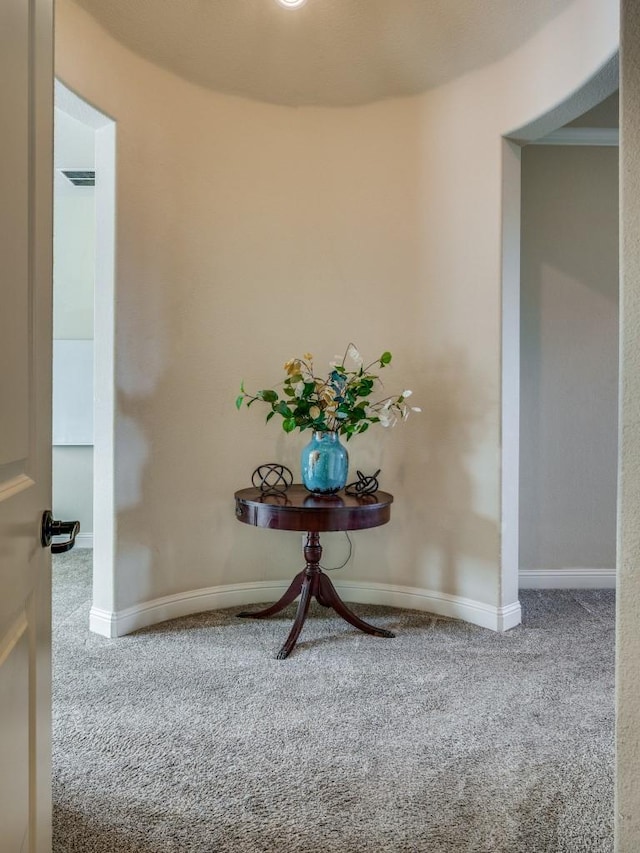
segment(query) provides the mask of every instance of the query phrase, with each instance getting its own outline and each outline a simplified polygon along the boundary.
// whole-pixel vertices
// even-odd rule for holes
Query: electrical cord
[[[321,565],[320,566],[321,569],[327,572],[336,571],[344,568],[351,558],[352,554],[352,542],[347,532],[343,531],[346,537],[349,544],[349,550],[348,555],[345,561],[341,565],[329,568],[325,566]]]

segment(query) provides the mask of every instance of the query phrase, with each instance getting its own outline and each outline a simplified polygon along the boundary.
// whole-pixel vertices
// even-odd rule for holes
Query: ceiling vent
[[[70,182],[75,186],[95,186],[95,171],[91,170],[67,170],[63,169],[61,171]]]

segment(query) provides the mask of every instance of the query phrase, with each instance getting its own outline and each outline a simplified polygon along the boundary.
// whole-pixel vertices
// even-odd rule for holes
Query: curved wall
[[[58,2],[56,72],[64,83],[117,121],[115,540],[114,604],[94,598],[93,629],[115,635],[155,620],[206,607],[270,599],[300,565],[300,539],[294,534],[253,529],[235,522],[232,497],[258,463],[276,458],[296,470],[305,436],[286,436],[255,407],[237,414],[233,402],[241,376],[250,390],[276,382],[285,359],[310,349],[321,365],[352,340],[371,358],[389,348],[395,357],[384,381],[389,390],[411,387],[424,412],[390,432],[373,430],[351,444],[352,470],[382,468],[382,485],[397,498],[389,526],[355,535],[354,557],[339,586],[347,598],[420,606],[501,629],[520,619],[516,594],[505,600],[500,582],[500,479],[502,134],[528,123],[565,99],[610,58],[617,45],[617,18],[609,1],[579,0],[533,40],[503,61],[421,96],[344,109],[278,107],[215,94],[188,83],[128,52],[68,0]],[[328,535],[325,562],[342,562],[342,541]]]

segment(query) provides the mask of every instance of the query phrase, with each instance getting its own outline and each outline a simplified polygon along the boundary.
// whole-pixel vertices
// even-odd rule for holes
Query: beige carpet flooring
[[[355,605],[354,611],[398,634],[394,640],[366,636],[317,606],[313,609],[297,649],[286,662],[273,659],[290,625],[292,610],[268,621],[236,620],[236,610],[212,612],[168,622],[116,641],[88,633],[90,551],[77,551],[54,560],[54,853],[412,853],[608,853],[612,851],[613,768],[614,595],[607,591],[523,592],[524,625],[502,634],[412,611]]]

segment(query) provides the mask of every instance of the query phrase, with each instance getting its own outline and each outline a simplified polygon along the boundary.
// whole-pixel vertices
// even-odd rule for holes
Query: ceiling
[[[416,94],[506,55],[569,5],[573,0],[309,0],[298,9],[285,9],[272,0],[74,0],[126,46],[148,59],[196,83],[221,92],[284,105],[355,105],[390,97]]]

